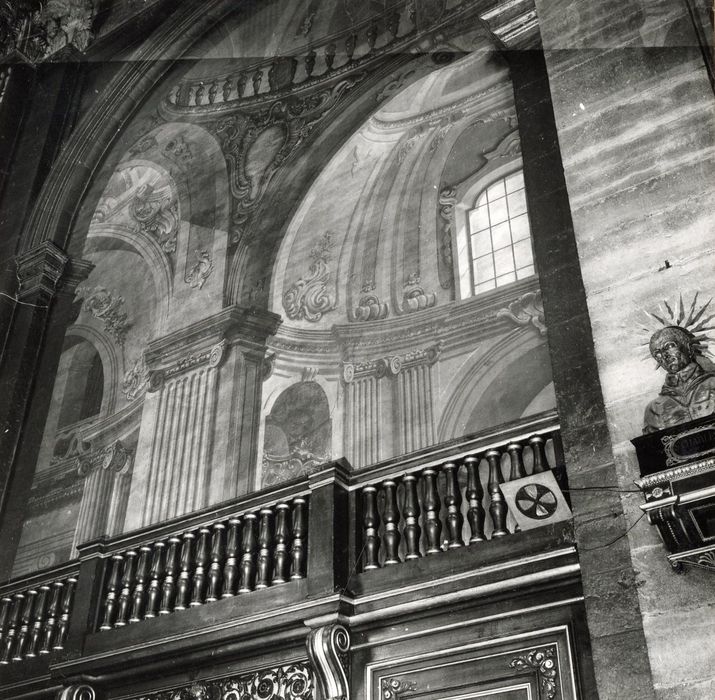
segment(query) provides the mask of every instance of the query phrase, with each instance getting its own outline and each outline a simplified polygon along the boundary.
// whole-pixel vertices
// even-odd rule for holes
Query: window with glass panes
[[[524,187],[523,172],[518,171],[493,183],[480,194],[474,207],[468,214],[472,268],[473,293],[477,294],[534,275],[535,271]]]

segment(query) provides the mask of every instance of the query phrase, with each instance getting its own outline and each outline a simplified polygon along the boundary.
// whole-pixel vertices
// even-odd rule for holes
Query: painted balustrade
[[[169,614],[303,578],[306,574],[306,553],[305,542],[308,532],[308,496],[297,496],[248,512],[242,512],[180,532],[171,533],[155,541],[144,543],[106,557],[106,582],[101,600],[100,630],[108,630]],[[25,618],[22,603],[8,609],[13,630],[24,630]],[[14,641],[12,649],[20,648]]]
[[[182,81],[170,91],[169,101],[173,106],[186,108],[254,100],[336,75],[354,68],[389,51],[398,50],[403,42],[416,36],[415,14],[405,9],[408,3],[400,2],[387,10],[383,15],[352,25],[341,33],[327,36],[319,44],[310,44],[296,50],[294,55],[279,57],[243,67],[237,71],[209,80]]]
[[[24,585],[20,582],[12,583],[0,590],[0,665],[5,665],[46,655],[64,648],[72,612],[78,572],[64,568],[60,571],[48,572],[44,578],[32,577],[32,585]]]
[[[508,506],[502,491],[502,484],[555,468],[555,456],[560,448],[558,426],[552,425],[529,434],[503,439],[499,442],[489,439],[469,450],[423,466],[392,464],[388,474],[376,480],[371,479],[369,469],[362,476],[358,500],[361,505],[361,569],[367,571],[511,535],[518,529],[510,520]]]

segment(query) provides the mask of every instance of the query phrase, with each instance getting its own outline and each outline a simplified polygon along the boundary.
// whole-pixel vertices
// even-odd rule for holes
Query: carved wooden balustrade
[[[75,565],[69,568],[56,569],[39,576],[29,577],[0,588],[0,664],[5,665],[51,654],[54,650],[63,650],[66,640],[72,611],[78,571]]]
[[[107,581],[102,600],[102,609],[99,630],[108,630],[235,596],[304,578],[306,574],[306,552],[308,529],[308,496],[303,494],[246,511],[239,509],[234,513],[210,520],[189,529],[182,528],[158,538],[135,543],[131,547],[112,553],[107,560]]]
[[[420,465],[398,463],[379,468],[377,479],[373,468],[362,473],[358,509],[361,514],[361,545],[358,565],[365,571],[381,568],[510,535],[516,531],[516,523],[512,524],[501,484],[555,468],[561,460],[558,426],[548,420],[546,425],[521,426],[511,433],[477,439],[465,452],[465,444],[458,446],[454,453],[437,460],[428,459]]]

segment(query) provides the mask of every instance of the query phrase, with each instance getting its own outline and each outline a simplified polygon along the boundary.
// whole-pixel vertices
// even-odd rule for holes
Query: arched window
[[[472,290],[475,295],[515,281],[532,276],[535,272],[524,185],[523,172],[519,170],[492,183],[479,194],[472,209],[468,211],[468,233]]]

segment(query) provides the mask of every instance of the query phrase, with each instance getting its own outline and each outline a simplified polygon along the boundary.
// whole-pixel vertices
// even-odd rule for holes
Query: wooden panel
[[[411,654],[403,647],[399,648],[400,657],[367,664],[366,672],[368,681],[368,700],[470,700],[474,698],[489,698],[496,700],[578,700],[568,627],[560,627],[531,634],[521,635],[502,641],[497,639]]]

